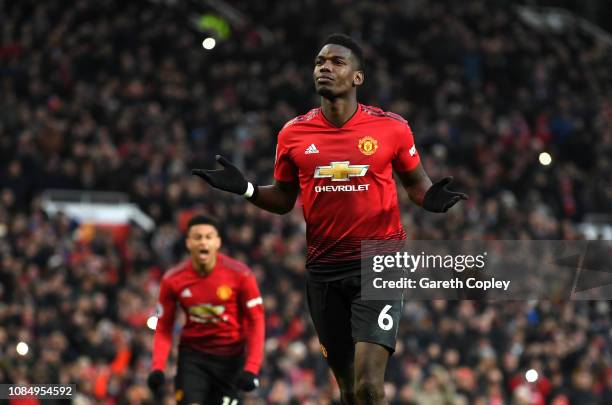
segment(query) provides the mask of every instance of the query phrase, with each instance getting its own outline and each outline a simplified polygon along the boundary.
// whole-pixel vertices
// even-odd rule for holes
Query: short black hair
[[[347,48],[351,50],[356,59],[358,63],[358,67],[360,70],[364,70],[365,66],[362,48],[353,38],[345,34],[337,33],[333,33],[323,42],[322,47],[328,44],[333,44],[342,46]]]
[[[220,229],[218,225],[217,221],[210,217],[203,215],[198,214],[198,215],[193,216],[189,221],[187,227],[187,234],[189,234],[189,232],[192,226],[199,225],[210,225],[214,227],[220,235]]]

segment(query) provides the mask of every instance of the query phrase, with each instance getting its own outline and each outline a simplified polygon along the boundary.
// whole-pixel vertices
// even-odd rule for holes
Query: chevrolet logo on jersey
[[[341,161],[339,162],[333,162],[328,166],[317,166],[314,174],[314,178],[329,178],[333,181],[349,181],[351,177],[361,177],[365,175],[370,165],[350,165],[350,161]]]
[[[203,304],[197,304],[199,305],[192,306],[188,308],[188,312],[192,321],[200,323],[205,323],[223,321],[227,321],[227,318],[224,314],[225,310],[225,306],[221,305]]]

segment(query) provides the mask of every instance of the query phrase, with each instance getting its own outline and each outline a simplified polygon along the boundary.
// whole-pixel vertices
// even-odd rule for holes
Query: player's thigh
[[[338,287],[336,282],[326,283],[307,280],[307,300],[311,317],[321,345],[321,351],[337,378],[341,378],[350,384],[352,367],[354,356],[354,345],[351,333],[351,303]]]
[[[198,353],[186,349],[180,348],[177,369],[177,374],[175,378],[175,398],[178,405],[203,404],[211,389],[211,381],[210,377],[203,366],[203,363]]]
[[[374,384],[382,388],[386,369],[390,353],[387,347],[374,343],[360,341],[356,343],[355,358],[355,379],[358,386],[364,383]]]
[[[351,322],[352,338],[354,342],[366,342],[378,344],[384,347],[392,354],[395,350],[396,340],[403,307],[403,299],[383,300],[363,300],[361,297],[359,279],[351,281],[354,289],[351,310]]]

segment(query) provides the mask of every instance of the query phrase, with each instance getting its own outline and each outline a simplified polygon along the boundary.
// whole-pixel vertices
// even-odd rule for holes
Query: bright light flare
[[[525,373],[525,377],[528,382],[532,383],[536,381],[539,377],[538,372],[534,369],[530,369]]]
[[[547,152],[541,152],[539,155],[539,161],[541,165],[547,166],[551,164],[552,163],[552,159],[551,155]]]
[[[29,352],[29,348],[28,344],[22,341],[16,345],[16,350],[19,355],[24,356]]]
[[[207,38],[203,40],[202,44],[203,48],[207,50],[211,50],[215,47],[216,43],[216,41],[215,39],[211,37],[207,37]]]
[[[147,327],[152,330],[155,330],[157,325],[158,319],[156,316],[150,316],[147,320]]]

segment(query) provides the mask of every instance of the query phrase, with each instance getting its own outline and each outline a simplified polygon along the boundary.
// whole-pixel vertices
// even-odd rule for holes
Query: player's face
[[[342,96],[363,83],[363,72],[358,69],[357,62],[352,54],[351,50],[343,46],[334,44],[326,44],[315,58],[315,63],[313,75],[315,87],[318,94],[326,98],[332,99]]]
[[[207,224],[199,224],[191,227],[187,236],[186,244],[193,261],[201,267],[208,267],[215,262],[216,258],[217,252],[221,245],[221,240],[216,228],[214,226]]]

